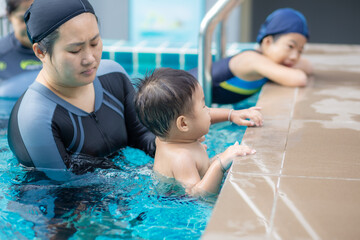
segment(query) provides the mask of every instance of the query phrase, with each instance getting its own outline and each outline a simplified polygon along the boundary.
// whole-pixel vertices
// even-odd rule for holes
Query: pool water
[[[17,161],[7,145],[6,119],[0,119],[0,191],[0,239],[156,239],[199,239],[205,228],[211,214],[216,198],[200,199],[185,195],[183,189],[172,183],[160,183],[158,178],[154,177],[152,170],[153,159],[137,149],[126,148],[114,160],[121,169],[99,169],[92,173],[88,173],[73,181],[63,183],[47,180],[43,180],[41,172],[19,166]],[[236,141],[241,141],[246,128],[227,123],[220,123],[212,126],[205,142],[210,157],[224,150]],[[255,105],[258,96],[254,96],[247,101],[240,104],[234,108],[245,108]]]

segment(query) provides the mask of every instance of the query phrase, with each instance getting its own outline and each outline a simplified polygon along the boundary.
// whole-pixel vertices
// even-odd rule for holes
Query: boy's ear
[[[34,43],[32,47],[35,54],[42,62],[43,58],[44,60],[45,54],[40,48],[38,43]]]
[[[189,129],[187,122],[187,120],[185,116],[182,115],[180,116],[176,119],[176,127],[177,127],[179,131],[183,132],[187,132]]]
[[[264,38],[263,37],[262,44],[262,45],[266,45],[267,46],[273,43],[273,36],[269,35],[267,36]]]

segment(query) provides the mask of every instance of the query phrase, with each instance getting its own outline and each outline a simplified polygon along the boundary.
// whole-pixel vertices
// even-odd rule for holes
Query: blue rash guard
[[[8,135],[9,146],[16,156],[20,163],[28,167],[34,167],[45,172],[48,177],[58,180],[63,176],[53,176],[52,170],[64,170],[76,168],[80,170],[91,165],[99,165],[99,157],[106,157],[127,146],[138,148],[153,156],[155,152],[155,136],[144,127],[138,120],[134,107],[134,88],[123,68],[115,62],[108,60],[102,60],[93,83],[95,91],[95,110],[90,113],[84,111],[63,100],[43,85],[35,81],[24,94],[18,100],[14,107],[9,120]],[[82,155],[91,156],[92,158],[75,158]]]
[[[21,96],[25,91],[30,84],[34,81],[37,75],[42,67],[42,63],[35,55],[32,49],[22,46],[20,42],[16,39],[14,33],[11,33],[0,40],[0,97],[11,98],[17,98]]]
[[[267,78],[263,78],[258,80],[250,81],[244,80],[235,76],[231,71],[229,67],[229,62],[233,56],[232,57],[228,57],[215,62],[212,65],[212,73],[211,71],[212,79],[212,95],[213,103],[228,104],[235,103],[247,98],[257,92],[261,90],[262,86],[269,80]],[[188,71],[195,77],[198,78],[198,72],[197,67]],[[248,52],[249,50],[243,50]],[[251,52],[255,50],[250,50]]]

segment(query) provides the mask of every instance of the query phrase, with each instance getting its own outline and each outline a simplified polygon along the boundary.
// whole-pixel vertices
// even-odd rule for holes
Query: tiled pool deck
[[[360,46],[322,45],[310,44],[304,55],[314,63],[315,73],[308,86],[304,88],[289,88],[270,83],[264,86],[257,105],[263,107],[264,123],[263,128],[248,128],[242,141],[257,150],[256,155],[247,157],[234,163],[228,175],[202,239],[360,239],[360,77]]]

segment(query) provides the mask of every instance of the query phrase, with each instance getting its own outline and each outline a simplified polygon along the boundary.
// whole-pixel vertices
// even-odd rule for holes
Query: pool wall
[[[263,88],[256,105],[263,107],[264,126],[260,128],[247,128],[242,142],[256,149],[257,154],[236,160],[230,170],[202,239],[359,239],[360,231],[358,224],[360,220],[360,147],[360,45],[334,45],[308,44],[305,55],[314,65],[314,74],[306,88],[293,88],[283,87],[273,83],[267,83]]]
[[[111,59],[121,64],[127,71],[129,75],[143,74],[150,70],[160,67],[171,67],[171,68],[187,70],[197,67],[198,58],[197,51],[197,45],[190,42],[186,43],[154,42],[145,41],[138,43],[134,43],[126,41],[113,40],[109,39],[103,39],[103,52],[102,59]],[[227,46],[226,55],[234,55],[243,49],[254,48],[255,43],[232,43]],[[211,53],[215,56],[215,50]]]

